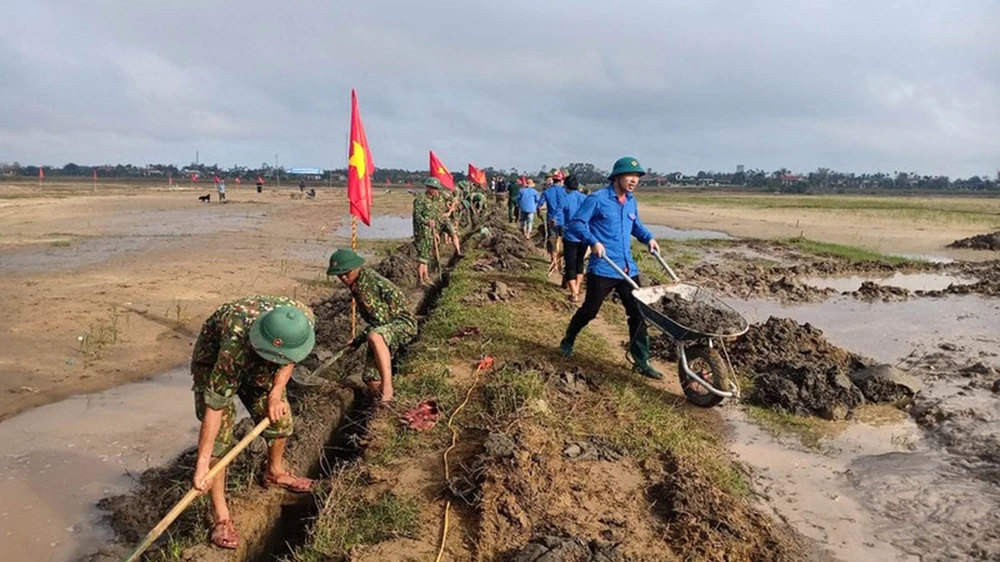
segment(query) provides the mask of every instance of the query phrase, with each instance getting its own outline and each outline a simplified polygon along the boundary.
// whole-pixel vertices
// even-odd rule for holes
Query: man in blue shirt
[[[659,247],[651,232],[641,223],[633,193],[645,171],[634,157],[623,157],[616,161],[609,177],[610,184],[587,197],[569,222],[567,231],[572,235],[590,246],[593,254],[588,266],[586,295],[583,304],[572,317],[560,346],[561,353],[571,356],[577,335],[597,314],[604,300],[611,291],[615,290],[623,304],[627,315],[630,337],[630,352],[634,361],[634,369],[645,376],[660,379],[664,376],[650,365],[649,340],[644,320],[632,293],[633,287],[601,258],[605,255],[637,283],[639,271],[631,253],[631,240],[633,236],[649,247],[650,251],[659,251]]]
[[[520,214],[520,223],[522,231],[526,239],[530,240],[531,234],[533,230],[534,218],[539,206],[540,200],[540,196],[538,192],[534,187],[535,183],[532,179],[527,179],[525,186],[521,188],[518,197],[518,202]]]
[[[563,175],[561,170],[556,170],[549,177],[553,183],[541,193],[542,202],[546,208],[546,225],[547,229],[546,248],[550,258],[550,274],[555,268],[559,251],[559,238],[563,235],[562,231],[563,227],[562,208],[566,192],[563,183]]]
[[[568,228],[564,227],[563,232],[563,252],[565,268],[563,279],[563,287],[570,290],[570,302],[579,304],[580,288],[582,284],[585,258],[587,245],[572,233]],[[565,178],[565,188],[566,192],[563,202],[563,226],[568,224],[587,197],[579,189],[579,183],[577,177],[571,174]]]

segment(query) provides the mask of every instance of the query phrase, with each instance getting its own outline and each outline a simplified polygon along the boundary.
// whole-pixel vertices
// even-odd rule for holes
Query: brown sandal
[[[285,473],[277,476],[266,474],[263,480],[263,484],[265,488],[278,487],[290,492],[297,493],[308,493],[312,491],[315,482],[311,479],[304,477],[300,477]],[[287,477],[291,480],[280,481],[281,477]]]
[[[240,536],[231,519],[226,519],[215,522],[210,539],[212,544],[218,547],[226,549],[238,549]]]

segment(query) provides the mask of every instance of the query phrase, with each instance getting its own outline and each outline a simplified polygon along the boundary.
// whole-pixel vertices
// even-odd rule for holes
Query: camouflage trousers
[[[409,319],[396,319],[384,325],[369,328],[368,333],[376,333],[381,335],[390,351],[390,355],[394,358],[401,348],[413,341],[417,334],[417,325]],[[376,364],[374,352],[369,346],[364,369],[362,373],[362,379],[366,382],[382,380]]]
[[[244,385],[236,391],[239,399],[249,412],[255,424],[268,417],[267,400],[269,389],[250,385]],[[216,458],[223,456],[228,450],[233,440],[233,433],[237,412],[235,400],[229,402],[227,407],[223,409],[222,419],[219,432],[214,442],[212,456]],[[286,404],[287,410],[286,414],[275,423],[272,424],[261,434],[270,445],[276,438],[285,438],[291,436],[293,432],[293,421],[286,394],[282,393],[282,401]],[[199,421],[203,420],[206,407],[203,392],[194,392],[196,416]]]
[[[433,255],[433,234],[429,229],[421,234],[416,235],[414,239],[414,244],[417,251],[417,261],[421,264],[429,264]]]

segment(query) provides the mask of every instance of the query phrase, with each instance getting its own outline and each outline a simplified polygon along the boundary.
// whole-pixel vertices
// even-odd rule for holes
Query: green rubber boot
[[[649,378],[660,380],[664,379],[664,375],[653,367],[649,360],[651,356],[650,349],[650,344],[648,335],[642,335],[634,339],[630,346],[630,351],[634,362],[633,369],[642,375]]]
[[[569,357],[572,355],[574,344],[574,342],[564,337],[560,344],[560,350],[561,354],[565,357]]]

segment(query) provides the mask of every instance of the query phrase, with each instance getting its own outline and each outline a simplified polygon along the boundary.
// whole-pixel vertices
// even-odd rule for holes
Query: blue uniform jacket
[[[528,187],[522,187],[518,196],[518,203],[520,211],[526,213],[536,213],[539,206],[540,196],[538,192],[534,188]]]
[[[545,189],[541,196],[546,208],[547,219],[553,221],[558,227],[563,225],[562,211],[563,201],[566,193],[564,185],[558,184]]]
[[[647,243],[654,237],[639,219],[636,200],[631,194],[627,194],[624,203],[619,203],[614,187],[610,185],[595,192],[586,198],[567,226],[571,234],[590,245],[600,241],[604,246],[607,256],[631,277],[635,277],[639,272],[631,252],[631,236],[637,238],[640,242]],[[589,260],[588,273],[610,278],[620,278],[619,274],[612,269],[604,260],[595,257]]]
[[[563,220],[562,224],[568,227],[571,220],[588,196],[577,190],[566,192],[563,202]],[[572,234],[568,228],[564,228],[563,237],[565,242],[579,243],[583,241]]]

